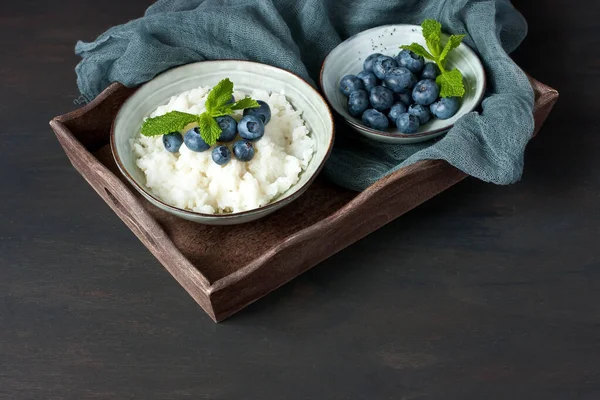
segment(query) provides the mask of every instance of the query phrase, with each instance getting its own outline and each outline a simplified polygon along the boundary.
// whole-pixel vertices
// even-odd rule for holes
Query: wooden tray
[[[352,192],[337,186],[320,177],[315,182],[300,199],[270,216],[252,223],[235,226],[211,226],[196,224],[170,215],[152,205],[127,184],[117,169],[110,152],[109,139],[110,127],[120,106],[134,90],[114,83],[88,105],[70,113],[56,117],[50,123],[72,164],[96,191],[216,323],[236,312],[368,234],[464,179],[467,175],[442,160],[423,161],[402,169],[380,180],[361,193]],[[558,98],[557,91],[531,79],[536,95],[535,118],[537,133]],[[243,240],[244,246],[235,245]]]

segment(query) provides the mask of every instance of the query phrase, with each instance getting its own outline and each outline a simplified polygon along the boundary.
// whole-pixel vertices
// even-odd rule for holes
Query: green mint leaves
[[[146,119],[143,124],[141,129],[141,133],[146,136],[154,136],[166,134],[184,129],[189,123],[197,123],[199,128],[200,134],[205,142],[211,146],[216,143],[222,131],[215,119],[217,117],[231,114],[236,110],[241,110],[249,108],[255,108],[260,106],[257,101],[249,97],[240,100],[234,103],[231,102],[234,85],[227,77],[212,88],[207,97],[205,105],[206,111],[199,115],[192,114],[176,111],[172,111],[160,116]]]
[[[231,107],[232,110],[241,110],[249,108],[255,108],[260,106],[257,101],[249,97],[240,100],[236,102]]]
[[[231,104],[230,101],[233,94],[233,90],[234,86],[232,82],[227,78],[225,78],[212,88],[208,95],[205,105],[206,111],[209,115],[214,116],[220,116],[226,114],[221,114],[224,110],[222,109]],[[212,115],[214,114],[220,114],[222,115]]]
[[[202,138],[208,145],[212,145],[216,143],[222,131],[222,130],[214,118],[210,115],[205,112],[200,115],[198,119],[198,125]]]
[[[402,49],[411,51],[416,54],[428,59],[435,60],[434,56],[429,53],[423,46],[417,43],[413,43],[410,45],[405,45],[401,46]]]
[[[449,52],[459,46],[463,39],[465,35],[451,35],[448,40],[439,58],[440,63],[445,66],[445,62]]]
[[[461,71],[454,69],[450,71],[446,71],[441,74],[436,78],[436,82],[440,87],[440,97],[462,97],[465,92]]]
[[[441,49],[440,47],[441,43],[441,25],[438,21],[432,20],[424,20],[422,23],[422,30],[427,46],[434,57],[439,57]]]
[[[212,145],[216,142],[222,131],[214,118],[231,114],[236,110],[241,110],[249,108],[255,108],[260,106],[257,101],[249,97],[240,100],[234,103],[230,102],[232,101],[234,85],[227,77],[218,83],[209,93],[205,104],[206,110],[199,118],[199,123],[200,133],[203,139],[207,144]]]
[[[176,111],[172,111],[161,116],[146,119],[143,124],[141,130],[141,134],[147,136],[156,136],[182,130],[189,124],[198,122],[198,117],[197,115]]]
[[[435,62],[439,68],[441,73],[436,80],[437,84],[440,85],[440,97],[464,97],[465,91],[462,73],[456,69],[448,71],[445,68],[446,61],[449,53],[454,49],[460,45],[465,35],[451,35],[445,45],[442,48],[441,37],[441,25],[438,21],[428,19],[423,21],[422,25],[422,31],[428,50],[421,45],[416,43],[401,46],[402,49],[411,51],[416,54]]]

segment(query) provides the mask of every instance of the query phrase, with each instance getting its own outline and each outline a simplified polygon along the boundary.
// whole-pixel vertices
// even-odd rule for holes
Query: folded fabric
[[[175,66],[209,59],[245,59],[278,66],[298,74],[314,85],[322,62],[328,53],[344,39],[366,29],[385,24],[420,24],[423,19],[431,18],[440,21],[445,32],[466,35],[464,42],[477,52],[486,68],[488,89],[480,111],[467,114],[440,140],[411,145],[387,145],[357,136],[341,123],[337,125],[336,144],[324,172],[336,184],[356,190],[362,190],[382,177],[404,166],[426,159],[443,159],[468,174],[483,180],[499,184],[510,184],[520,179],[523,169],[524,149],[534,129],[533,112],[534,95],[526,75],[508,56],[526,36],[527,26],[523,16],[506,0],[344,0],[162,0],[149,7],[143,17],[112,28],[90,43],[78,42],[74,51],[83,58],[76,68],[78,86],[84,99],[90,101],[112,82],[120,82],[129,87],[136,86]]]

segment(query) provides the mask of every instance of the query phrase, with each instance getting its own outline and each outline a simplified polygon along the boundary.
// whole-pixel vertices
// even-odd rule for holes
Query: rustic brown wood
[[[95,190],[214,321],[221,321],[339,251],[464,179],[467,175],[442,160],[423,161],[402,169],[386,177],[359,194],[338,187],[321,178],[297,201],[277,213],[253,223],[234,227],[201,225],[179,219],[153,206],[127,184],[118,171],[110,153],[108,142],[110,126],[120,106],[133,91],[118,84],[113,84],[91,103],[75,111],[55,118],[50,123],[71,162]],[[537,133],[558,97],[556,91],[531,78],[536,95],[535,119]],[[235,245],[243,238],[244,246]]]

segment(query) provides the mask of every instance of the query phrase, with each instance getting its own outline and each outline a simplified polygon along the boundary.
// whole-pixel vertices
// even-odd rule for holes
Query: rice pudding
[[[237,100],[250,95],[253,99],[265,101],[271,108],[271,120],[265,125],[264,136],[254,144],[255,156],[249,161],[245,162],[232,158],[225,166],[218,165],[211,159],[211,151],[195,152],[182,145],[177,154],[165,150],[161,136],[150,137],[139,134],[131,141],[137,165],[144,173],[147,187],[153,194],[166,203],[179,208],[207,214],[243,212],[265,206],[287,191],[298,182],[300,174],[306,169],[315,152],[315,142],[301,116],[301,111],[295,110],[287,100],[284,93],[272,93],[262,90],[255,90],[250,93],[235,90],[234,95]],[[158,107],[149,117],[157,117],[172,111],[200,114],[205,111],[205,103],[210,87],[199,87],[172,97],[167,104]],[[238,121],[242,118],[242,111],[237,111],[231,116]],[[181,133],[195,126],[191,123]]]

